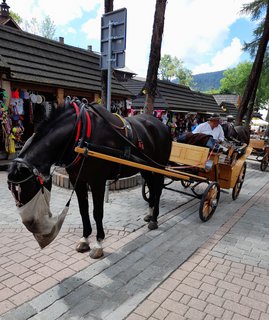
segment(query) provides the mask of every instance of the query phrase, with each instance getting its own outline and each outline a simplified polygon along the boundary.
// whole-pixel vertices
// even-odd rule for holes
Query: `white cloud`
[[[85,23],[81,26],[81,31],[85,33],[87,38],[87,39],[96,40],[100,40],[101,31],[100,26],[101,28],[101,18],[104,12],[103,11],[103,6],[102,8],[98,8],[100,9],[96,11],[96,15],[95,17],[90,19]],[[95,50],[99,50],[99,48],[95,48]]]
[[[202,64],[198,66],[193,69],[193,74],[197,74],[201,73],[217,71],[226,69],[234,66],[239,63],[240,56],[242,55],[242,45],[239,39],[238,38],[234,38],[229,46],[224,48],[216,53],[211,62],[206,64]]]
[[[78,32],[72,27],[68,27],[67,30],[67,32],[72,34],[76,34]]]
[[[75,2],[71,0],[23,0],[9,0],[8,3],[12,10],[20,15],[25,19],[30,19],[35,16],[38,19],[42,19],[44,16],[49,15],[56,25],[64,25],[75,19],[80,18],[82,15],[83,11],[89,12],[94,10],[102,4],[102,0],[76,0]]]
[[[227,59],[226,67],[229,67],[229,62],[234,63],[238,60],[241,46],[238,39],[230,40],[230,45],[226,48],[229,37],[230,27],[236,20],[243,17],[238,14],[246,0],[169,0],[166,7],[165,24],[162,46],[162,54],[169,54],[183,60],[185,66],[193,70],[203,70],[207,67],[212,70],[225,64],[220,62],[224,54]],[[30,19],[33,15],[38,18],[49,15],[57,26],[66,26],[67,32],[73,31],[69,27],[77,31],[76,45],[81,47],[85,46],[85,42],[92,44],[95,51],[100,51],[100,44],[100,33],[101,17],[104,11],[104,0],[56,0],[7,0],[12,10],[25,18]],[[127,38],[126,65],[141,76],[146,76],[156,0],[114,0],[114,10],[127,7]],[[83,14],[84,19],[80,26],[71,24],[76,18],[76,24]],[[85,22],[85,15],[89,15],[89,19]]]

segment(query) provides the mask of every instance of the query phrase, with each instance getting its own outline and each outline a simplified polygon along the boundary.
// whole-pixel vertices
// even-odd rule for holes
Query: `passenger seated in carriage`
[[[224,133],[224,132],[221,125],[220,124],[220,115],[215,113],[208,119],[208,121],[204,123],[202,123],[195,128],[192,133],[194,134],[199,133],[201,133],[212,136],[219,144],[225,140]]]

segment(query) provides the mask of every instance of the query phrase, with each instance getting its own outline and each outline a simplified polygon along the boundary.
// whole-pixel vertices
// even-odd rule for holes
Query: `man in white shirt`
[[[210,135],[219,143],[223,142],[225,138],[224,137],[224,133],[221,125],[220,124],[220,115],[214,113],[208,120],[207,122],[203,123],[196,127],[192,133],[194,134],[197,133],[201,133],[205,134]]]

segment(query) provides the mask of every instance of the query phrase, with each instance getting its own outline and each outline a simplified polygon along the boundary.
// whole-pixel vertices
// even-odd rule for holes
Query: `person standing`
[[[220,124],[220,115],[215,113],[208,119],[208,121],[204,123],[202,123],[195,128],[192,133],[194,134],[199,133],[203,133],[209,135],[210,135],[219,143],[223,142],[225,138],[224,137],[224,133],[221,125]]]

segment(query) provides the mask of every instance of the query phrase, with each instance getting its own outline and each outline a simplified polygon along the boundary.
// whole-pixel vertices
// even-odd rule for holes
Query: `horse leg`
[[[91,188],[93,201],[93,216],[96,223],[97,234],[96,237],[96,242],[94,246],[92,248],[90,252],[90,257],[95,259],[99,258],[103,256],[103,250],[102,243],[105,237],[105,235],[103,227],[103,219],[104,205],[105,183],[106,181],[102,179],[98,180],[100,181],[94,181],[96,182],[91,184]]]
[[[78,181],[76,185],[75,191],[77,196],[79,206],[80,214],[82,219],[83,229],[83,236],[78,242],[76,246],[76,251],[79,252],[85,252],[90,250],[90,248],[88,238],[92,231],[89,214],[88,193],[88,186],[86,182],[84,182]],[[74,185],[75,183],[71,177],[70,179],[72,184]]]
[[[159,204],[161,195],[164,184],[164,176],[159,174],[153,174],[154,192],[154,207],[152,216],[149,222],[148,227],[151,230],[153,230],[158,228],[158,224],[157,220],[159,215]]]
[[[144,217],[144,221],[148,222],[150,221],[152,216],[153,216],[154,207],[155,189],[153,173],[146,171],[142,171],[141,174],[146,183],[147,186],[149,190],[149,196],[148,200],[149,206],[149,210],[148,214]]]

